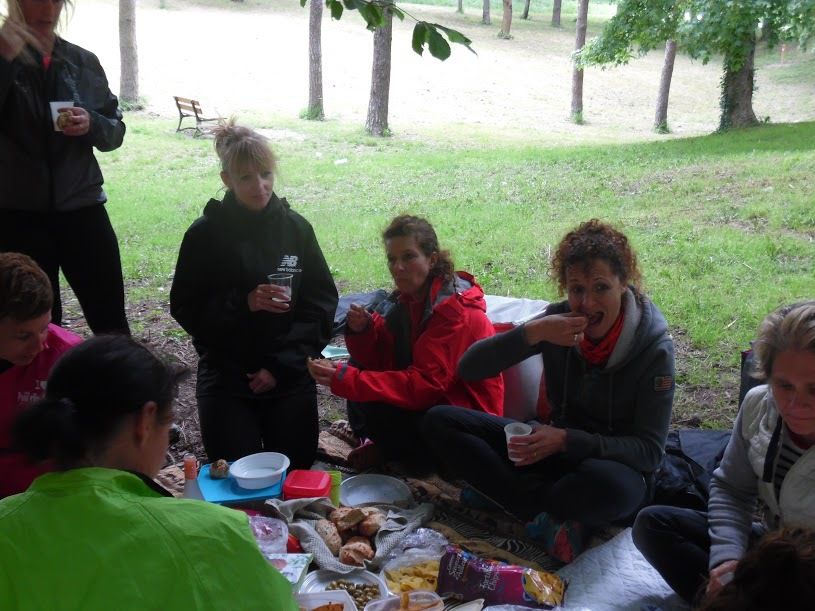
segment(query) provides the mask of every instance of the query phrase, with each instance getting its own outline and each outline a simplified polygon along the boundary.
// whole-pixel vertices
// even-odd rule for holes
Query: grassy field
[[[703,424],[725,424],[733,414],[739,349],[746,346],[762,316],[780,304],[815,295],[815,123],[767,126],[736,133],[638,144],[581,146],[562,148],[484,142],[479,146],[455,147],[445,140],[371,139],[354,127],[247,117],[254,126],[268,125],[282,162],[276,190],[312,222],[342,293],[389,286],[379,234],[392,215],[408,212],[429,216],[459,267],[473,272],[488,293],[554,299],[558,297],[546,278],[549,251],[568,228],[593,216],[614,222],[630,235],[640,255],[648,292],[665,313],[680,348],[678,419],[697,418]],[[211,141],[175,134],[173,121],[129,114],[127,147],[101,156],[111,211],[121,241],[131,304],[165,302],[179,242],[188,224],[199,215],[207,198],[219,196],[219,178]]]

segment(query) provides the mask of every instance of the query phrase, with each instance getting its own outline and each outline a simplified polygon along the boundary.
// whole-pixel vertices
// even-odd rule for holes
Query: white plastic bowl
[[[230,467],[230,473],[235,479],[239,487],[252,490],[265,488],[273,486],[279,482],[291,463],[286,455],[275,452],[263,452],[246,456],[234,462]]]

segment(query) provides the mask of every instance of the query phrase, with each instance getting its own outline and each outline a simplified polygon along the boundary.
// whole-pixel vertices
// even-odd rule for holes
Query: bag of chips
[[[534,608],[553,609],[563,604],[567,584],[559,577],[551,573],[508,564],[493,560],[485,559],[463,550],[458,546],[449,546],[440,563],[437,593],[442,596],[455,596],[466,601],[483,598],[486,604],[507,604],[521,605]]]

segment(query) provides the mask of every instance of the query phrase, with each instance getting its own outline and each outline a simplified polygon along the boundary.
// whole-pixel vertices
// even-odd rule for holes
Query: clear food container
[[[364,607],[364,611],[443,611],[444,607],[443,601],[437,594],[427,591],[414,591],[400,595],[372,601]]]

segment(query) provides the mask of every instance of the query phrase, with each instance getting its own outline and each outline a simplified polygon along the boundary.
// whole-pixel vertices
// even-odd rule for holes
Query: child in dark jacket
[[[200,218],[187,230],[181,246],[171,293],[171,314],[192,337],[199,357],[197,388],[198,408],[204,447],[210,459],[233,459],[262,450],[282,452],[290,457],[292,468],[310,468],[316,455],[318,428],[316,387],[307,370],[306,359],[318,356],[329,341],[338,298],[336,288],[311,225],[273,192],[276,160],[264,136],[232,122],[216,129],[215,146],[222,165],[221,178],[228,189],[223,201],[210,200]],[[289,276],[290,288],[268,282],[270,274]]]

